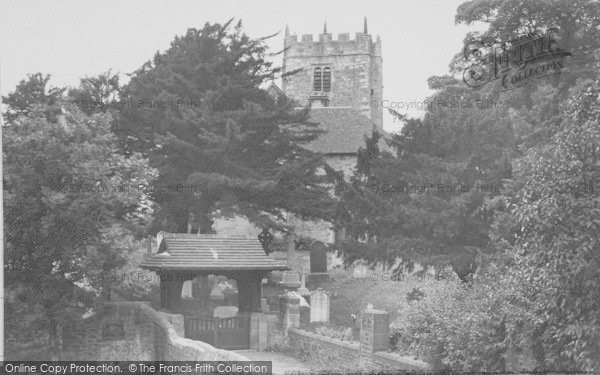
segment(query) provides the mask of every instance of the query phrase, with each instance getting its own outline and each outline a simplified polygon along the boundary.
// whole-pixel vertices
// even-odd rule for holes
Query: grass
[[[368,304],[372,304],[374,308],[387,311],[390,315],[390,323],[398,317],[398,311],[400,307],[407,303],[407,294],[417,288],[425,292],[437,287],[448,281],[440,281],[434,280],[430,277],[425,278],[407,277],[400,281],[381,280],[381,274],[374,271],[372,273],[378,275],[378,280],[374,280],[370,277],[371,273],[365,279],[356,279],[352,277],[351,271],[341,270],[332,270],[331,279],[328,283],[324,283],[319,286],[331,293],[331,324],[335,326],[354,327],[360,322],[353,320],[352,315],[359,317],[361,311],[365,309]]]

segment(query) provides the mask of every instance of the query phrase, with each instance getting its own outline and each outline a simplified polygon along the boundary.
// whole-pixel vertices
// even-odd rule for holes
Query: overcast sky
[[[125,74],[135,70],[152,57],[157,50],[164,51],[176,35],[182,35],[190,27],[200,28],[207,22],[223,22],[232,17],[242,18],[246,33],[252,37],[260,37],[280,31],[280,35],[267,42],[274,52],[283,48],[283,32],[287,23],[292,34],[317,34],[323,31],[323,22],[327,21],[328,32],[336,39],[339,32],[362,32],[364,15],[368,18],[369,33],[382,36],[384,99],[403,103],[421,101],[430,94],[426,81],[428,77],[447,73],[450,60],[454,54],[461,50],[463,37],[474,26],[454,25],[455,9],[465,0],[371,0],[367,1],[337,0],[294,1],[282,0],[173,0],[167,1],[143,0],[1,0],[0,5],[0,90],[3,96],[14,90],[16,84],[30,73],[42,72],[52,75],[51,84],[55,86],[77,86],[80,77],[97,75],[110,69]],[[388,116],[384,122],[385,130],[392,131],[397,127]],[[420,110],[406,112],[412,115],[420,115]]]

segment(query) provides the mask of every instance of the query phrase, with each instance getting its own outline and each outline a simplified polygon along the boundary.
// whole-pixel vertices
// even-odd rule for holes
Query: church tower
[[[358,32],[352,40],[349,33],[340,33],[334,41],[325,23],[323,33],[318,35],[318,40],[313,40],[313,34],[302,35],[299,41],[297,35],[290,35],[287,26],[284,42],[283,72],[291,72],[301,68],[299,72],[283,79],[282,84],[282,91],[289,97],[296,100],[302,105],[310,103],[312,107],[351,108],[371,120],[376,130],[383,132],[382,108],[381,103],[383,99],[381,39],[378,35],[374,41],[368,31],[366,18],[364,18],[363,32]]]

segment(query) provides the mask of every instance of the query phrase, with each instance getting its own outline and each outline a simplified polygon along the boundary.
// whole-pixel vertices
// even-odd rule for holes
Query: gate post
[[[300,310],[299,312],[300,297],[289,292],[280,296],[280,313],[281,323],[283,331],[287,334],[288,329],[291,327],[300,327]]]
[[[268,340],[268,322],[265,314],[261,313],[252,313],[250,317],[250,349],[258,351],[263,351],[266,349]]]
[[[361,312],[360,345],[359,343],[359,362],[361,370],[372,370],[377,368],[373,363],[373,353],[382,350],[387,350],[389,347],[389,315],[386,311],[367,308]]]

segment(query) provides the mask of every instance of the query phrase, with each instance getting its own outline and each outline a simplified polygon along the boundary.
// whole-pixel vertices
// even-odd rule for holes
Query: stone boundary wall
[[[174,315],[172,313],[168,318],[165,314],[156,311],[147,305],[141,305],[140,309],[143,316],[153,323],[154,329],[155,360],[184,361],[246,361],[249,359],[234,352],[216,348],[211,345],[198,340],[193,340],[182,337],[183,329],[183,315],[175,315],[180,322],[175,325],[170,323],[168,319]]]
[[[240,361],[249,359],[236,353],[216,348],[206,343],[200,341],[183,338],[183,316],[155,311],[147,302],[110,302],[96,308],[96,314],[71,327],[65,327],[63,338],[63,349],[62,360],[87,360],[100,361],[123,360],[135,361],[139,360],[202,361]],[[112,329],[109,336],[107,338],[107,329]]]
[[[361,354],[358,342],[353,342],[343,341],[295,328],[291,328],[287,331],[291,346],[304,349],[308,347],[312,347],[311,354],[313,356],[318,355],[316,359],[330,366],[330,370],[344,372],[350,371],[355,372],[360,368],[360,356]],[[367,353],[368,357],[369,368],[360,370],[379,371],[429,371],[430,369],[427,363],[407,357],[398,355],[394,353],[383,352]]]

